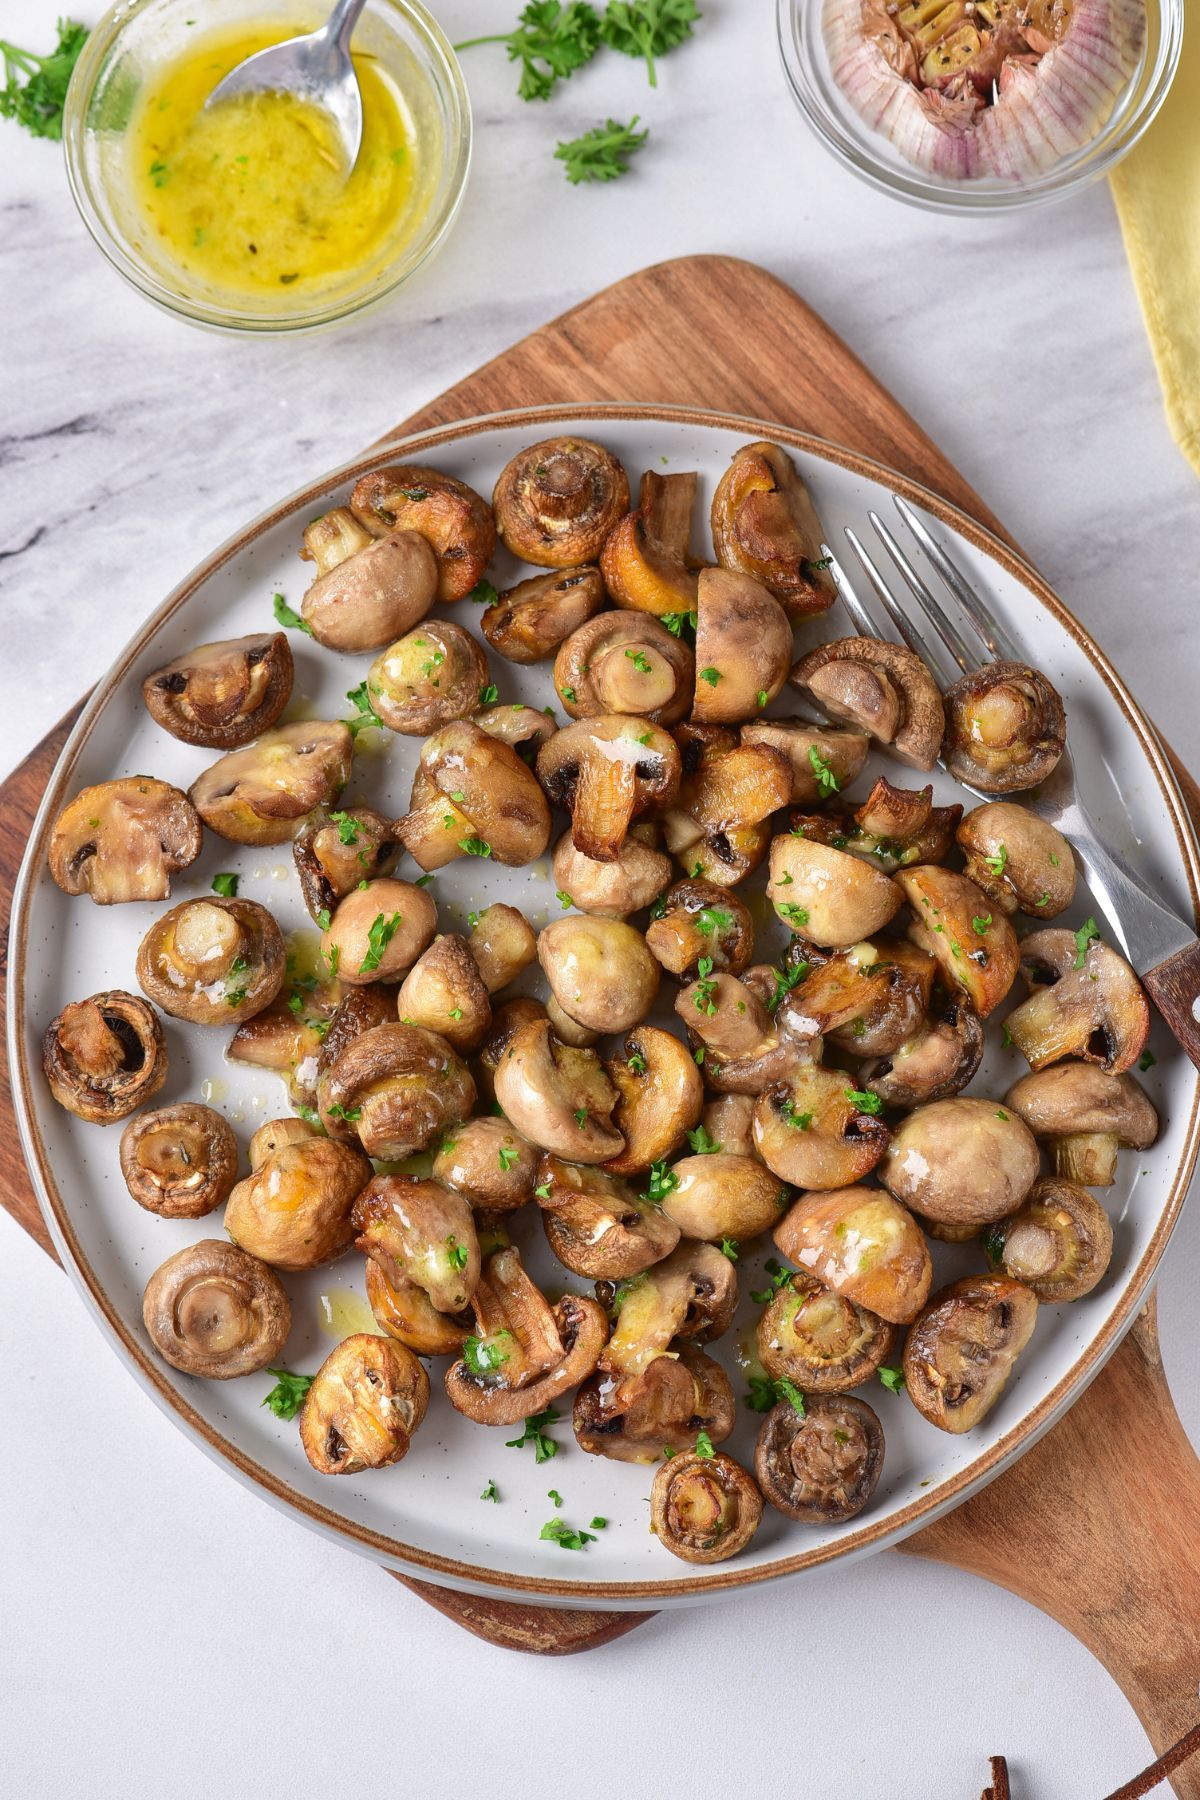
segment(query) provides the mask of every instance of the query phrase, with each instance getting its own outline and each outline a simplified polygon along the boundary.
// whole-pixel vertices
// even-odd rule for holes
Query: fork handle
[[[1195,941],[1140,976],[1142,981],[1166,1023],[1195,1066],[1200,1070],[1200,941]]]

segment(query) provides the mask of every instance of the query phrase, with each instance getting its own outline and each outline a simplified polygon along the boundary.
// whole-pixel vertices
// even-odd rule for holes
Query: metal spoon
[[[267,48],[243,60],[216,86],[205,105],[209,107],[234,96],[267,90],[289,92],[324,109],[333,117],[345,149],[348,172],[356,162],[362,139],[362,103],[359,85],[350,54],[350,38],[367,0],[336,0],[329,18],[323,28]]]

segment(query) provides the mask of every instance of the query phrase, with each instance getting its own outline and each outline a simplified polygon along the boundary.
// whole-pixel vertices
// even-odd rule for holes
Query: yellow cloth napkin
[[[1185,32],[1180,65],[1162,110],[1143,139],[1111,175],[1111,185],[1162,388],[1171,432],[1195,470],[1200,474],[1200,18],[1194,18]]]

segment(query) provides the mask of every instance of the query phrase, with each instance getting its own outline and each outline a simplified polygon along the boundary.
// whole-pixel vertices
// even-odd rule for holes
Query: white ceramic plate
[[[1128,1325],[1178,1215],[1198,1146],[1196,1073],[1159,1025],[1151,1040],[1158,1062],[1144,1080],[1165,1121],[1152,1151],[1122,1154],[1117,1185],[1103,1197],[1115,1224],[1115,1258],[1100,1289],[1071,1307],[1042,1308],[1035,1336],[1002,1398],[980,1428],[960,1439],[940,1433],[878,1383],[866,1394],[883,1421],[888,1448],[882,1481],[866,1514],[844,1526],[813,1530],[768,1511],[752,1546],[732,1563],[692,1568],[663,1551],[647,1528],[650,1470],[586,1456],[573,1441],[566,1402],[553,1462],[505,1446],[513,1431],[472,1426],[446,1403],[435,1366],[433,1405],[406,1461],[388,1470],[341,1479],[318,1476],[303,1457],[296,1429],[262,1408],[270,1376],[208,1384],[168,1369],[148,1346],[140,1300],[150,1272],[187,1241],[220,1233],[220,1215],[190,1223],[158,1220],[131,1201],[118,1170],[118,1131],[84,1124],[54,1104],[39,1073],[42,1031],[67,1002],[111,986],[134,988],[135,947],[160,908],[146,903],[104,909],[60,893],[45,871],[44,838],[61,805],[82,785],[144,770],[186,788],[215,755],[177,743],[153,724],[140,701],[141,677],[195,643],[270,628],[275,591],[297,605],[308,577],[296,556],[303,522],[342,499],[365,468],[385,462],[429,460],[486,493],[515,450],[560,428],[597,437],[622,457],[634,485],[642,468],[701,471],[701,522],[715,481],[740,443],[767,434],[793,447],[833,544],[850,523],[869,537],[868,508],[887,510],[893,486],[938,514],[1002,618],[1064,695],[1075,759],[1102,834],[1131,849],[1152,885],[1189,917],[1200,887],[1200,854],[1158,743],[1109,665],[1035,575],[973,523],[872,464],[780,429],[678,408],[548,408],[442,428],[343,467],[273,509],[203,562],[144,625],[100,686],[65,749],[36,823],[14,904],[9,1050],[26,1157],[61,1256],[120,1355],[180,1426],[242,1479],[323,1531],[395,1568],[457,1586],[587,1605],[659,1606],[708,1596],[889,1544],[969,1494],[1037,1438],[1096,1371]],[[224,1062],[227,1034],[167,1020],[171,1074],[158,1103],[209,1096],[245,1141],[260,1122],[289,1111],[278,1079]],[[364,1326],[361,1259],[353,1253],[333,1266],[287,1280],[296,1316],[285,1362],[311,1374],[335,1339]],[[207,834],[201,860],[175,878],[170,903],[207,893],[215,870],[238,870],[241,894],[266,904],[286,931],[308,926],[287,848],[244,849]],[[560,914],[547,862],[513,871],[470,858],[439,872],[432,886],[443,928],[460,928],[468,909],[497,898],[516,903],[537,927]],[[293,633],[298,680],[288,716],[342,717],[370,658],[338,656]],[[348,794],[400,815],[420,740],[365,733]],[[735,1363],[758,1309],[747,1300],[770,1244],[742,1254],[742,1304],[735,1327],[714,1348],[742,1395],[746,1381]],[[553,704],[549,664],[521,668],[490,658],[501,698]],[[585,1288],[549,1258],[536,1217],[519,1217],[513,1235],[548,1286]],[[1025,1066],[991,1029],[989,1054],[970,1092],[1000,1096]],[[575,1527],[603,1515],[609,1525],[580,1553],[538,1539],[541,1526],[558,1511]],[[933,1247],[938,1283],[983,1266],[978,1244]],[[748,1463],[758,1418],[743,1407],[729,1451]],[[841,608],[800,634],[800,646],[849,632]],[[773,919],[760,927],[760,948],[775,955],[786,936]],[[1075,927],[1096,908],[1082,892],[1066,922]],[[518,572],[502,552],[491,574],[503,586]],[[936,777],[939,800],[955,798],[952,782]],[[497,1482],[499,1504],[480,1500],[487,1481]],[[473,607],[444,610],[469,623]],[[795,711],[785,691],[773,712]]]

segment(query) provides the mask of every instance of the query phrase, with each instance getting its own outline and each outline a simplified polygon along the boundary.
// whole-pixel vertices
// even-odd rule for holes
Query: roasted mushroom
[[[548,1015],[544,1003],[529,997],[521,996],[509,1000],[494,1009],[492,1026],[473,1063],[481,1103],[491,1107],[496,1105],[494,1083],[496,1070],[507,1055],[507,1051],[518,1031],[527,1024],[547,1021]]]
[[[594,1167],[569,1163],[553,1155],[542,1155],[536,1191],[547,1241],[558,1260],[575,1274],[595,1280],[620,1280],[639,1274],[671,1253],[680,1240],[680,1227],[649,1201],[636,1195],[620,1177]]]
[[[433,1177],[463,1195],[472,1205],[494,1213],[514,1211],[533,1197],[540,1154],[537,1148],[506,1120],[492,1117],[471,1119],[454,1127],[442,1140],[432,1165]]]
[[[366,1154],[382,1160],[401,1161],[432,1144],[449,1127],[468,1117],[476,1098],[475,1085],[465,1065],[439,1034],[397,1022],[369,1028],[348,1044],[321,1079],[321,1115],[327,1126],[337,1120],[352,1126]]]
[[[393,1294],[405,1285],[419,1288],[435,1311],[452,1316],[467,1308],[480,1276],[480,1251],[470,1204],[464,1197],[434,1180],[423,1180],[414,1175],[377,1175],[357,1194],[351,1218],[356,1231],[355,1247],[381,1266]]]
[[[469,721],[458,720],[433,733],[423,746],[413,780],[410,811],[394,825],[395,834],[424,871],[433,871],[462,856],[490,857],[508,866],[521,866],[543,855],[550,837],[551,812],[537,779],[512,748]],[[564,733],[558,733],[541,752],[545,755]]]
[[[417,532],[427,540],[436,558],[438,570],[437,600],[447,604],[467,597],[487,571],[495,547],[496,529],[491,510],[479,494],[461,481],[424,466],[410,465],[377,470],[360,478],[351,493],[350,508],[356,518],[373,536],[385,538],[397,530]]]
[[[423,1366],[404,1344],[363,1332],[346,1338],[329,1353],[310,1386],[299,1418],[300,1440],[312,1466],[323,1475],[351,1474],[392,1465],[404,1457],[428,1407],[429,1381]]]
[[[515,455],[500,473],[492,496],[499,537],[514,555],[535,566],[562,569],[596,561],[610,531],[629,507],[629,480],[619,462],[603,447],[589,439],[561,436],[533,444]]]
[[[662,967],[684,980],[695,977],[702,959],[719,972],[740,975],[750,963],[754,948],[754,925],[749,909],[737,896],[703,879],[676,882],[656,908],[646,932],[646,944]]]
[[[185,1373],[209,1379],[231,1379],[263,1369],[280,1353],[291,1329],[291,1307],[287,1294],[274,1272],[242,1249],[220,1240],[203,1240],[177,1251],[151,1275],[143,1299],[143,1322],[154,1345],[167,1362]]]
[[[589,1049],[564,1045],[555,1038],[548,1017],[524,1022],[505,1044],[494,1069],[495,1096],[506,1118],[533,1143],[577,1163],[601,1163],[617,1156],[624,1148],[624,1139],[611,1120],[618,1096],[598,1057]]]
[[[479,624],[490,645],[509,661],[527,666],[549,657],[603,607],[607,598],[599,569],[593,565],[580,565],[528,579],[499,595],[485,610]]]
[[[396,989],[374,984],[344,989],[339,981],[329,984],[339,996],[324,1027],[316,1054],[315,1092],[311,1101],[323,1115],[324,1128],[335,1138],[353,1142],[356,1137],[354,1126],[328,1112],[328,1088],[330,1072],[347,1046],[368,1030],[393,1021],[396,1015]],[[307,1079],[301,1085],[307,1088],[313,1084]],[[233,1055],[233,1045],[227,1054]]]
[[[760,1094],[775,1083],[785,1081],[813,1056],[813,1049],[783,1035],[769,1014],[767,997],[774,985],[774,972],[763,970],[770,983],[758,986],[759,970],[750,970],[743,981],[727,974],[703,974],[677,996],[674,1009],[687,1026],[690,1042],[697,1047],[709,1084],[720,1092]]]
[[[147,676],[141,685],[144,702],[155,723],[184,743],[226,751],[248,743],[275,724],[291,696],[294,677],[293,657],[284,632],[259,634],[198,645]]]
[[[916,1319],[908,1335],[903,1362],[906,1389],[916,1408],[929,1422],[950,1433],[961,1434],[980,1422],[999,1398],[1018,1355],[1033,1334],[1039,1302],[1029,1286],[1000,1275],[969,1276],[938,1292]]]
[[[841,791],[852,783],[864,766],[870,749],[870,738],[863,733],[818,727],[803,719],[758,719],[744,724],[740,733],[742,744],[764,745],[780,752],[788,759],[792,773],[792,784],[789,800],[792,805],[807,805]]]
[[[349,777],[353,754],[353,736],[344,721],[305,722],[278,727],[262,736],[255,744],[225,755],[197,778],[189,791],[189,798],[206,825],[221,837],[234,842],[257,845],[279,844],[291,838],[298,822],[317,809],[332,802]]]
[[[806,1393],[839,1393],[853,1389],[869,1379],[890,1354],[896,1338],[895,1326],[841,1295],[833,1292],[806,1273],[797,1272],[775,1293],[761,1314],[757,1329],[758,1357],[770,1377],[788,1380]]]
[[[367,1301],[381,1330],[420,1356],[442,1355],[455,1357],[460,1355],[473,1323],[469,1311],[451,1315],[440,1312],[432,1305],[424,1289],[402,1278],[394,1287],[380,1263],[369,1257],[366,1267],[365,1285]]]
[[[788,970],[787,992],[780,995],[775,1012],[777,1024],[787,1037],[806,1043],[825,1037],[855,1056],[879,1056],[899,1050],[921,1026],[929,1004],[935,969],[934,959],[906,943],[883,939],[859,943],[826,957],[805,947],[807,956]]]
[[[725,1240],[743,1242],[774,1226],[789,1198],[788,1189],[754,1156],[727,1152],[718,1140],[715,1149],[683,1158],[670,1170],[675,1182],[663,1200],[663,1212],[691,1239],[719,1243]]]
[[[678,1337],[706,1341],[724,1334],[732,1321],[737,1302],[737,1279],[733,1264],[713,1245],[683,1240],[670,1255],[641,1274],[613,1289],[610,1284],[599,1283],[597,1296],[611,1304],[616,1315],[615,1329],[600,1359],[600,1368],[620,1377],[639,1375],[656,1359],[668,1353],[672,1340]]]
[[[119,1157],[122,1175],[133,1198],[148,1211],[167,1218],[198,1218],[211,1212],[228,1198],[236,1177],[238,1150],[232,1129],[219,1113],[199,1103],[182,1103],[140,1113],[125,1126],[120,1140]]]
[[[652,1529],[663,1547],[680,1559],[693,1564],[708,1564],[726,1560],[740,1552],[751,1541],[760,1523],[764,1501],[752,1478],[738,1463],[723,1453],[712,1454],[710,1446],[705,1452],[679,1452],[657,1471],[651,1490]]]
[[[89,894],[95,904],[106,905],[143,900],[162,900],[169,895],[171,874],[194,863],[201,850],[202,834],[199,818],[190,800],[178,788],[146,776],[135,776],[84,788],[60,814],[52,830],[48,854],[50,872],[57,885],[69,895]]]
[[[760,1095],[755,1107],[753,1130],[756,1154],[782,1179],[801,1189],[838,1190],[857,1182],[878,1164],[888,1147],[889,1135],[878,1100],[854,1088],[849,1076],[811,1064],[799,1066],[786,1082],[777,1083]]]
[[[966,856],[966,874],[1006,915],[1020,910],[1034,917],[1051,918],[1068,909],[1075,895],[1076,869],[1071,847],[1059,831],[1025,807],[1010,802],[996,801],[978,806],[963,819],[955,835]]]
[[[802,1523],[820,1525],[845,1521],[858,1515],[869,1503],[882,1471],[885,1438],[878,1416],[865,1401],[848,1395],[815,1395],[800,1414],[789,1402],[776,1405],[763,1422],[756,1445],[755,1472],[767,1501],[785,1516]]]
[[[213,897],[181,902],[159,918],[142,939],[136,958],[137,978],[144,992],[167,1014],[201,1025],[239,1024],[274,1001],[285,979],[286,953],[281,931],[270,913],[254,900]]]
[[[932,1278],[932,1264],[924,1236],[910,1213],[883,1190],[854,1186],[830,1193],[800,1196],[777,1227],[773,1238],[781,1253],[832,1290],[892,1323],[905,1323],[916,1316],[928,1296]]]
[[[641,477],[638,508],[613,525],[601,555],[601,569],[608,590],[619,608],[678,620],[696,611],[697,571],[689,551],[697,477],[692,471],[664,476],[650,470]]]
[[[308,1110],[316,1105],[320,1060],[330,1023],[337,1010],[343,984],[331,980],[310,991],[300,987],[282,989],[270,1005],[239,1024],[224,1053],[229,1061],[272,1071],[284,1079],[291,1105]],[[392,1016],[391,1004],[386,1015]]]
[[[546,926],[538,936],[538,958],[557,1003],[569,1017],[586,1028],[605,1034],[624,1031],[641,1022],[652,1008],[660,984],[660,967],[651,955],[642,934],[622,921],[574,914]]]
[[[937,958],[949,989],[962,988],[980,1019],[986,1018],[1009,992],[1018,972],[1020,956],[1014,932],[1003,912],[992,910],[985,895],[968,878],[931,864],[898,871],[894,878],[915,914],[908,936],[922,949]]]
[[[541,710],[519,703],[493,704],[481,706],[471,714],[471,722],[488,735],[498,740],[517,752],[523,762],[531,766],[535,762],[537,751],[558,729],[552,709]]]
[[[893,755],[910,766],[927,771],[933,768],[940,751],[946,721],[941,696],[925,664],[909,649],[880,639],[856,637],[822,645],[803,656],[791,670],[790,682],[810,695],[827,714],[869,733],[877,741],[889,746]]]
[[[1103,1206],[1084,1188],[1068,1180],[1046,1177],[1037,1182],[1016,1215],[996,1222],[984,1236],[984,1248],[992,1268],[1028,1286],[1041,1302],[1052,1304],[1070,1302],[1092,1291],[1107,1272],[1113,1249],[1113,1229]]]
[[[566,1293],[553,1309],[528,1277],[516,1248],[502,1248],[486,1258],[472,1302],[478,1335],[466,1341],[463,1358],[452,1365],[444,1377],[448,1396],[454,1408],[480,1424],[512,1425],[545,1409],[554,1399],[592,1374],[607,1336],[607,1322],[600,1306],[592,1300]]]
[[[1092,1063],[1062,1062],[1021,1078],[1007,1093],[1004,1105],[1023,1119],[1036,1138],[1048,1141],[1056,1175],[1086,1187],[1107,1187],[1114,1183],[1119,1146],[1146,1149],[1158,1138],[1158,1113],[1141,1087],[1129,1074],[1111,1075]]]
[[[745,575],[719,568],[703,569],[698,584],[695,663],[697,673],[692,717],[706,724],[731,724],[754,719],[780,693],[787,678],[793,647],[791,626],[783,608],[762,585]]]
[[[66,1006],[44,1033],[42,1049],[43,1070],[54,1098],[65,1108],[86,1121],[103,1125],[124,1119],[151,1099],[163,1087],[168,1071],[167,1046],[162,1026],[154,1009],[143,1000],[122,990],[109,990]]]
[[[304,595],[300,610],[314,640],[335,651],[360,652],[381,648],[424,620],[438,595],[439,572],[437,559],[429,542],[415,530],[399,530],[374,538],[347,508],[337,507],[312,522],[304,531],[302,556],[316,563],[318,574]]]
[[[235,1244],[274,1267],[293,1270],[311,1269],[345,1254],[354,1240],[352,1211],[355,1199],[372,1175],[371,1165],[360,1150],[310,1132],[282,1142],[257,1135],[250,1145],[251,1175],[234,1186],[226,1207],[225,1229]]]
[[[1089,921],[1078,933],[1051,928],[1032,934],[1020,944],[1021,965],[1032,990],[1031,996],[1005,1022],[1011,1039],[1035,1071],[1068,1057],[1078,1057],[1114,1075],[1125,1073],[1139,1060],[1149,1031],[1150,1017],[1147,997],[1129,963],[1096,937],[1094,921]]]
[[[432,942],[437,923],[436,907],[425,889],[398,879],[386,878],[368,881],[350,891],[338,904],[332,918],[325,921],[321,953],[332,974],[352,986],[399,981]]]
[[[709,1140],[720,1144],[723,1150],[729,1154],[750,1157],[754,1155],[752,1130],[755,1096],[729,1093],[722,1094],[706,1103],[699,1118]]]
[[[651,808],[669,804],[680,786],[680,753],[670,735],[647,720],[632,715],[610,714],[580,721],[556,733],[538,752],[537,775],[548,797],[571,813],[573,842],[578,850],[594,861],[615,862],[633,819]]]
[[[624,713],[646,718],[658,725],[670,726],[686,715],[692,705],[695,664],[691,649],[649,615],[627,610],[603,613],[587,621],[562,644],[555,661],[554,685],[561,702],[572,719]]]
[[[494,994],[508,985],[536,959],[536,935],[526,919],[515,907],[501,903],[493,904],[470,916],[470,929],[467,944],[487,992]]]
[[[487,990],[467,941],[456,933],[436,938],[406,975],[397,997],[397,1010],[403,1022],[439,1033],[459,1052],[471,1051],[481,1043],[491,1026],[492,1012]]]
[[[399,734],[422,737],[475,711],[489,685],[488,663],[481,647],[471,635],[456,624],[437,620],[427,621],[383,650],[367,671],[367,689],[372,710],[385,725]]]
[[[778,916],[791,931],[816,944],[828,947],[845,947],[864,941],[889,922],[905,897],[894,880],[847,853],[789,832],[771,839],[768,896]]]
[[[729,1380],[722,1367],[691,1343],[681,1342],[671,1353],[656,1357],[641,1373],[617,1380],[607,1374],[594,1374],[577,1391],[573,1411],[573,1428],[582,1450],[614,1460],[644,1464],[657,1462],[665,1449],[675,1451],[691,1450],[702,1431],[714,1445],[729,1437],[735,1422],[735,1403]]]
[[[686,1133],[697,1125],[703,1102],[703,1082],[695,1061],[677,1037],[654,1026],[640,1025],[626,1035],[620,1055],[604,1062],[605,1070],[618,1095],[611,1121],[624,1138],[624,1148],[604,1165],[614,1174],[631,1175],[665,1159],[681,1146]]]
[[[1020,663],[994,662],[963,677],[944,693],[945,727],[943,754],[947,769],[958,781],[987,793],[1006,793],[1033,788],[1053,771],[1063,753],[1066,741],[1065,714],[1061,697],[1042,673]]]
[[[847,847],[856,855],[865,856],[887,873],[915,863],[942,863],[953,847],[955,830],[962,815],[962,806],[934,807],[931,784],[918,791],[896,787],[881,776],[874,784],[865,802],[855,810],[853,826],[847,830]]]
[[[672,877],[672,863],[667,855],[629,835],[612,861],[600,862],[581,854],[569,832],[560,839],[554,851],[552,873],[559,896],[586,913],[602,918],[623,918],[654,902]]]
[[[1018,1209],[1039,1174],[1039,1155],[1034,1137],[1019,1115],[993,1100],[961,1096],[918,1107],[894,1129],[892,1141],[877,1172],[889,1190],[919,1216],[938,1224],[975,1230]]]
[[[921,1103],[951,1097],[968,1084],[979,1068],[984,1048],[983,1026],[965,994],[956,994],[943,1001],[910,1038],[889,1055],[866,1066],[859,1075],[863,1086],[890,1106],[911,1108]]]
[[[739,448],[716,488],[711,507],[711,530],[719,563],[762,582],[785,607],[790,619],[797,621],[826,612],[836,597],[836,586],[829,570],[829,560],[821,555],[822,530],[808,490],[790,457],[779,445],[760,441]]]
[[[662,815],[666,845],[692,879],[702,877],[722,887],[733,887],[758,866],[765,854],[770,838],[769,818],[786,802],[791,789],[790,763],[783,753],[766,745],[739,744],[733,731],[724,727],[687,723],[676,731],[683,761],[683,774],[677,802]]]
[[[387,820],[369,807],[359,806],[310,819],[294,839],[293,854],[303,899],[311,917],[321,924],[323,914],[331,914],[339,901],[364,881],[387,873],[398,851]]]

